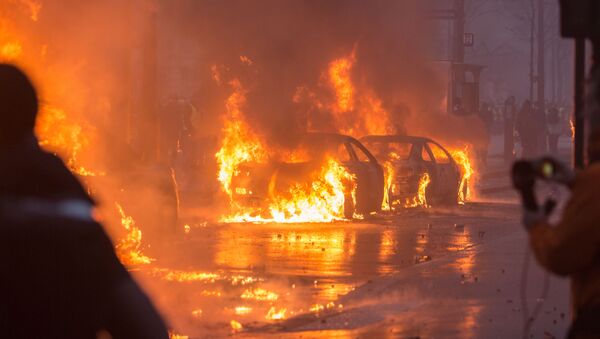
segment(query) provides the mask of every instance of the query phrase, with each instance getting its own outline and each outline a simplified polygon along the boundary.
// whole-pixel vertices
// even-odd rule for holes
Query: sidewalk
[[[524,232],[519,231],[498,240],[445,257],[411,267],[396,275],[382,278],[362,286],[339,301],[343,306],[343,312],[291,320],[279,327],[288,333],[278,333],[276,337],[290,337],[317,338],[325,337],[378,338],[518,338],[522,336],[524,311],[520,301],[521,269],[525,253],[526,239]],[[548,295],[544,301],[539,315],[532,327],[530,338],[563,338],[569,324],[568,280],[551,277]],[[542,301],[539,297],[542,290],[544,275],[532,260],[527,291],[530,313],[535,304]]]

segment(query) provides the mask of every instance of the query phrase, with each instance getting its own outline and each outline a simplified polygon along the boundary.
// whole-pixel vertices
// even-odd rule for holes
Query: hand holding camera
[[[512,171],[512,179],[513,185],[520,193],[524,209],[523,224],[528,230],[547,217],[552,211],[556,205],[556,201],[550,200],[546,201],[542,209],[538,204],[534,190],[536,180],[542,180],[561,184],[570,187],[575,177],[574,171],[566,164],[559,160],[549,157],[542,158],[530,161],[522,160],[515,162]]]

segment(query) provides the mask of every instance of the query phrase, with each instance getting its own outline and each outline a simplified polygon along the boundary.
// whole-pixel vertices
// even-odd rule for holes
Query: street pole
[[[544,15],[544,0],[538,0],[538,51],[537,84],[537,97],[538,107],[541,112],[544,112],[545,104],[545,38]]]
[[[580,169],[584,167],[585,163],[584,151],[585,135],[584,127],[585,125],[585,119],[584,115],[585,105],[585,60],[586,50],[585,46],[586,42],[584,38],[577,38],[575,41],[575,95],[574,102],[575,102],[573,122],[575,131],[573,142],[574,154],[574,166]]]
[[[147,120],[143,123],[148,123],[150,128],[145,134],[146,139],[151,148],[149,155],[149,159],[160,161],[162,156],[160,146],[161,135],[160,125],[158,117],[158,102],[157,98],[158,94],[157,53],[157,41],[158,37],[157,26],[157,12],[155,2],[150,3],[144,3],[144,7],[146,17],[143,24],[145,25],[144,33],[142,37],[142,78],[141,99],[142,97],[141,107],[143,114]]]
[[[454,24],[454,63],[464,63],[465,55],[464,41],[463,40],[465,28],[465,19],[464,0],[454,0],[454,13],[455,17]]]
[[[530,24],[530,56],[529,54],[530,60],[530,68],[529,81],[530,79],[529,88],[529,98],[530,102],[533,102],[534,90],[534,58],[535,36],[535,5],[534,0],[530,0],[531,7],[532,13],[531,11]]]
[[[544,15],[545,14],[544,7],[544,0],[538,0],[538,49],[537,82],[537,108],[543,120],[537,122],[541,125],[545,120],[545,38]],[[539,141],[538,140],[540,151],[544,154],[547,150],[547,135],[545,123],[544,126],[540,126],[541,133],[538,137]]]

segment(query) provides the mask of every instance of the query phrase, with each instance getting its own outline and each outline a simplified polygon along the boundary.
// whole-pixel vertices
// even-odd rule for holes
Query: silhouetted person
[[[506,101],[504,107],[504,158],[506,162],[512,161],[514,157],[514,129],[515,121],[517,110],[516,100],[514,96],[510,96]]]
[[[164,323],[151,303],[116,257],[112,244],[103,229],[92,217],[93,202],[82,186],[57,157],[41,150],[33,133],[38,104],[35,90],[26,76],[14,66],[0,64],[0,336],[7,338],[95,338],[100,331],[108,331],[113,338],[169,338]]]
[[[558,142],[561,135],[563,131],[563,125],[557,108],[553,107],[548,112],[546,123],[547,121],[548,141],[549,151],[554,154],[558,153]]]
[[[538,150],[538,128],[536,125],[538,122],[535,117],[532,106],[530,101],[526,100],[523,104],[516,121],[516,128],[520,138],[523,151],[522,152],[522,157],[532,157],[536,155]]]

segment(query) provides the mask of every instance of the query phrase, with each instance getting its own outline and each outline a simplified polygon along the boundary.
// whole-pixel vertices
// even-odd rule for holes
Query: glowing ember
[[[15,42],[9,42],[2,45],[0,47],[0,61],[11,61],[16,59],[21,55],[22,51],[22,47],[19,43]]]
[[[268,320],[282,320],[286,318],[286,314],[287,310],[286,308],[279,309],[279,310],[274,307],[271,307],[265,317]]]
[[[203,313],[203,310],[201,309],[197,309],[192,311],[192,316],[197,319],[197,318],[201,318]]]
[[[217,281],[229,281],[232,286],[244,285],[261,281],[261,279],[254,277],[237,275],[229,276],[216,273],[197,271],[190,271],[172,270],[164,268],[153,268],[152,274],[166,281],[173,282],[190,282],[213,283]],[[221,293],[217,291],[203,291],[201,295],[221,296]]]
[[[343,305],[338,303],[337,307],[335,302],[330,302],[324,305],[322,304],[316,304],[312,305],[309,309],[309,311],[315,313],[319,313],[326,310],[331,310],[336,308],[336,306],[338,310],[342,310],[343,309]]]
[[[278,300],[279,296],[279,295],[273,292],[261,288],[258,288],[254,289],[249,289],[245,290],[241,296],[242,299],[261,301],[274,301]]]
[[[189,336],[177,334],[173,332],[169,331],[169,338],[172,339],[189,339]]]
[[[194,281],[203,282],[213,282],[224,279],[221,275],[214,273],[199,272],[193,271],[189,272],[183,271],[168,270],[164,269],[160,270],[156,269],[154,273],[163,273],[162,278],[167,281],[176,282],[190,282]]]
[[[204,296],[208,296],[221,297],[221,292],[217,291],[208,291],[204,290],[206,291],[202,291],[201,295]]]
[[[115,203],[116,206],[121,218],[121,224],[127,232],[126,236],[119,240],[119,241],[116,245],[116,251],[121,261],[126,265],[133,265],[148,264],[155,260],[146,256],[142,253],[140,249],[142,237],[142,232],[136,225],[134,219],[130,216],[126,215],[122,207],[117,203]]]
[[[251,307],[243,306],[239,306],[235,308],[235,314],[238,315],[246,315],[251,313],[253,309]]]
[[[427,188],[431,181],[430,177],[428,173],[424,173],[421,177],[419,181],[417,195],[411,199],[407,199],[405,205],[406,208],[412,208],[421,206],[424,207],[428,207],[426,196],[426,192]]]
[[[235,331],[239,331],[243,329],[243,328],[242,324],[234,320],[231,320],[230,323],[231,328]]]

